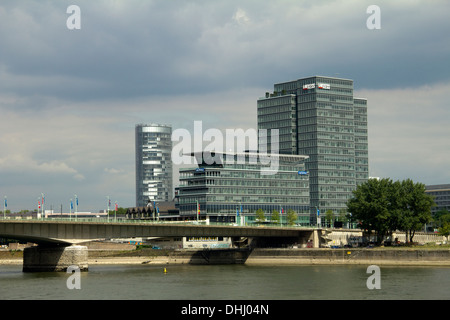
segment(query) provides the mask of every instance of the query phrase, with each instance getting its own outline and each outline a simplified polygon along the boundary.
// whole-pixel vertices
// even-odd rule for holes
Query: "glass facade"
[[[265,166],[256,161],[252,161],[246,154],[243,161],[239,159],[237,154],[231,154],[233,161],[229,161],[222,153],[214,163],[210,164],[197,154],[198,168],[180,169],[180,184],[178,196],[178,205],[181,215],[193,217],[197,214],[197,202],[200,209],[200,217],[208,216],[211,222],[233,222],[244,217],[246,222],[254,221],[257,209],[262,209],[267,217],[271,215],[273,210],[280,212],[283,221],[286,221],[286,213],[290,208],[298,215],[297,223],[306,224],[310,223],[309,210],[309,178],[305,171],[305,156],[278,156],[278,168],[274,174],[263,174]]]
[[[267,152],[271,153],[271,129],[278,129],[279,138],[279,153],[286,154],[297,154],[297,141],[295,138],[297,134],[296,115],[297,111],[295,95],[291,94],[277,95],[279,93],[270,95],[265,99],[258,101],[257,117],[259,126],[258,129],[267,129],[267,139],[264,143],[267,141]]]
[[[450,211],[450,184],[445,184],[441,185],[432,185],[426,186],[426,193],[430,194],[430,195],[434,196],[434,201],[436,205],[437,206],[431,207],[431,211],[433,215],[437,212],[441,210],[445,210]]]
[[[367,181],[369,176],[368,157],[368,134],[367,111],[367,99],[354,98],[354,109],[355,141],[355,175],[357,185]]]
[[[136,164],[136,207],[147,206],[148,202],[173,201],[172,167],[171,155],[172,147],[171,135],[172,131],[171,126],[155,124],[137,124],[135,130]]]
[[[309,173],[310,181],[311,213],[319,209],[322,215],[329,209],[336,215],[346,208],[346,204],[357,184],[368,180],[368,144],[367,121],[367,99],[353,98],[353,80],[316,76],[293,81],[275,84],[273,93],[259,99],[257,103],[258,113],[258,128],[277,128],[281,131],[286,127],[284,122],[280,122],[275,118],[264,118],[259,116],[260,112],[275,114],[277,110],[284,103],[271,103],[271,101],[282,101],[289,98],[292,111],[290,121],[295,123],[295,128],[291,127],[291,136],[290,147],[297,146],[296,150],[282,147],[280,142],[280,153],[299,154],[310,156],[306,163],[306,169]],[[273,112],[264,110],[269,107]]]

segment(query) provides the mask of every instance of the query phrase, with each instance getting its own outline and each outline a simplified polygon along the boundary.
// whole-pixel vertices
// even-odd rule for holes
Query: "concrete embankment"
[[[11,264],[22,264],[23,262],[23,251],[17,250],[0,250],[0,265]]]
[[[104,264],[155,264],[159,265],[174,264],[238,264],[259,265],[334,265],[338,264],[389,265],[434,266],[450,266],[450,249],[427,249],[379,248],[369,249],[365,248],[349,249],[267,249],[259,248],[251,250],[241,249],[195,250],[157,250],[149,249],[125,251],[115,250],[89,250],[88,259],[89,265]],[[0,255],[0,264],[22,264],[23,260],[21,252],[3,251]]]
[[[97,252],[97,256],[90,252],[89,264],[131,263],[142,264],[224,264],[273,265],[288,265],[349,264],[405,265],[428,266],[450,266],[450,249],[388,249],[384,248],[376,249],[363,249],[272,249],[236,250],[232,249],[226,250],[175,250],[171,251],[147,250],[118,254],[108,254]]]
[[[379,248],[375,249],[361,248],[355,249],[256,249],[251,253],[246,261],[246,264],[277,264],[292,265],[337,264],[358,264],[395,265],[438,266],[450,266],[450,250],[446,249],[421,249]]]

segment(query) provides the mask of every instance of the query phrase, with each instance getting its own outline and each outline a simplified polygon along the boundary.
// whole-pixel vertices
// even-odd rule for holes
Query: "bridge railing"
[[[146,219],[129,219],[121,217],[108,217],[110,218],[102,217],[73,217],[69,218],[65,217],[49,217],[45,218],[27,217],[22,217],[18,216],[14,217],[8,216],[4,217],[0,215],[0,221],[60,221],[83,222],[120,223],[124,223],[131,224],[129,223],[144,224],[158,224],[195,225],[205,225],[218,226],[255,227],[255,226],[262,227],[306,228],[310,229],[316,226],[305,226],[270,223],[247,222],[244,226],[231,222],[211,222],[204,220],[180,220],[174,221]]]

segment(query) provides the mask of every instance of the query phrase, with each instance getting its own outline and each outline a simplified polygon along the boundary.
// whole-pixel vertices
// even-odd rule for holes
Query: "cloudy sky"
[[[77,193],[79,200],[79,211],[97,211],[106,207],[106,195],[123,207],[135,206],[134,128],[137,123],[167,123],[176,128],[192,129],[194,120],[203,121],[203,128],[256,128],[256,101],[276,83],[314,75],[336,76],[355,80],[355,96],[368,98],[370,175],[398,180],[408,178],[427,184],[450,184],[450,108],[448,96],[450,89],[450,4],[448,0],[307,1],[297,0],[165,0],[29,1],[1,0],[0,9],[0,198],[8,197],[8,210],[36,209],[38,197],[44,192],[47,208],[68,211],[70,200]],[[366,23],[372,14],[366,10],[373,3],[380,8],[381,29],[368,29]],[[73,12],[66,9],[74,4],[81,8],[80,29],[70,30],[67,26]]]

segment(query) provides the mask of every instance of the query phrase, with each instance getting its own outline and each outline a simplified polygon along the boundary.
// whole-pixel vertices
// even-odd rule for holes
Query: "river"
[[[380,289],[369,289],[366,282],[372,273],[367,273],[367,266],[349,265],[292,266],[230,265],[169,265],[165,266],[145,265],[91,265],[88,272],[79,273],[78,283],[81,289],[68,289],[69,278],[77,275],[62,272],[58,273],[22,273],[22,265],[0,265],[0,300],[7,300],[73,300],[105,300],[224,300],[240,301],[245,300],[349,300],[408,299],[433,300],[450,299],[450,267],[399,267],[380,266],[379,279]]]

